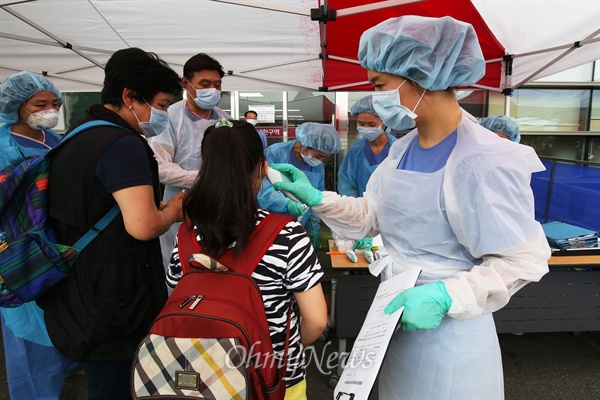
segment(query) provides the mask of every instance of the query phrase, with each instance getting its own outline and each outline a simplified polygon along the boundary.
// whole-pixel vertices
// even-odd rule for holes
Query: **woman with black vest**
[[[50,174],[50,219],[62,243],[72,245],[117,203],[121,212],[79,256],[69,276],[38,302],[44,310],[49,335],[56,348],[68,358],[82,362],[87,378],[89,399],[130,399],[129,385],[131,360],[137,345],[164,304],[167,296],[158,237],[174,223],[182,220],[181,194],[161,204],[158,167],[146,138],[162,132],[168,121],[167,109],[175,96],[181,92],[180,78],[168,65],[154,54],[135,48],[116,51],[106,64],[104,85],[101,93],[102,103],[91,106],[84,117],[73,125],[71,129],[88,121],[99,120],[113,124],[87,129],[60,148],[53,158]]]

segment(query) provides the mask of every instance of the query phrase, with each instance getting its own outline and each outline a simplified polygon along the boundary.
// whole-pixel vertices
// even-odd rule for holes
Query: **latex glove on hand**
[[[309,234],[310,239],[311,243],[315,249],[315,250],[318,249],[321,241],[320,232],[318,231],[310,231]]]
[[[397,295],[388,305],[384,310],[386,314],[390,314],[405,306],[400,320],[404,331],[409,332],[413,332],[417,330],[427,330],[434,329],[439,325],[451,306],[451,299],[446,290],[445,284],[441,281],[437,281],[432,283],[407,289]]]
[[[352,249],[354,250],[358,249],[359,250],[363,250],[369,251],[372,249],[373,245],[373,238],[367,237],[367,238],[356,240],[353,245]]]
[[[323,193],[319,190],[314,188],[304,173],[292,165],[286,164],[270,164],[269,167],[278,170],[288,178],[292,182],[275,182],[273,185],[276,190],[283,190],[289,192],[295,196],[296,198],[309,207],[313,207],[320,204],[323,198]]]
[[[301,216],[305,214],[307,208],[301,203],[294,201],[290,199],[286,204],[289,213],[294,216]]]

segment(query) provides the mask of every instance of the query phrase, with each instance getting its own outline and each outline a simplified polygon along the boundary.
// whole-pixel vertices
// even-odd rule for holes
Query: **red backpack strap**
[[[242,253],[235,258],[233,256],[233,251],[227,251],[217,260],[229,268],[235,267],[232,271],[250,276],[267,251],[286,224],[295,218],[282,214],[270,213],[259,223],[250,236]]]
[[[234,258],[231,250],[225,252],[218,260],[218,261],[231,269],[232,271],[250,276],[256,267],[285,225],[295,218],[282,214],[270,213],[259,223],[250,236],[243,251],[243,253]],[[190,271],[189,260],[190,255],[201,252],[201,247],[197,240],[191,221],[187,220],[180,225],[178,232],[178,248],[180,260],[182,267],[182,273],[186,273]]]

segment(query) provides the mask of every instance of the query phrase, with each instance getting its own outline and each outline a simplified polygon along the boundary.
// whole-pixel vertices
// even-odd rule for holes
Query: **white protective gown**
[[[185,107],[185,99],[169,106],[169,123],[164,131],[158,135],[151,138],[148,141],[155,154],[159,167],[159,174],[160,182],[166,186],[162,200],[166,201],[184,189],[189,189],[193,184],[197,176],[201,162],[201,143],[206,129],[223,118],[232,119],[229,115],[217,107],[213,109],[208,119],[191,118]],[[176,234],[180,224],[175,222],[167,232],[160,236],[161,249],[165,271],[168,265]]]
[[[352,198],[325,191],[323,203],[313,209],[332,230],[340,236],[358,239],[380,233],[388,255],[378,263],[384,280],[410,268],[423,269],[418,285],[442,279],[453,302],[448,314],[437,329],[410,333],[399,330],[394,334],[380,376],[380,399],[503,399],[502,363],[492,313],[505,305],[513,294],[529,282],[538,281],[548,270],[549,247],[541,226],[534,218],[533,194],[530,187],[531,174],[544,169],[533,149],[498,137],[480,126],[473,117],[464,112],[457,133],[457,143],[444,168],[432,174],[396,169],[409,143],[417,134],[416,130],[394,143],[387,158],[372,175],[363,198]]]

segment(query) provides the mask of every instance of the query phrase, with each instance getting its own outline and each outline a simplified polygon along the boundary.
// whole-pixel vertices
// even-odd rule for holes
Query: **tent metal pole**
[[[483,85],[475,84],[471,85],[471,87],[493,91],[500,92],[502,91],[500,88]]]
[[[254,1],[242,0],[211,0],[211,1],[236,5],[244,6],[248,7],[280,12],[291,14],[306,16],[310,16],[310,9],[306,9],[302,8],[289,6],[275,5],[270,3],[266,3]]]
[[[347,58],[330,55],[328,55],[328,58],[334,60],[350,63],[355,64],[359,64],[360,66],[360,62],[357,60],[349,59]]]
[[[79,82],[98,86],[100,89],[103,85],[103,83],[94,81],[77,78],[68,77],[59,75],[52,73],[45,73],[45,76],[52,78],[63,79],[69,81]],[[31,69],[29,68],[12,67],[0,64],[0,69],[12,70],[17,71],[24,71],[28,70],[31,71]]]
[[[366,5],[351,7],[343,9],[337,10],[337,16],[340,17],[358,14],[382,9],[387,8],[409,4],[424,1],[422,0],[386,0],[383,1]]]
[[[288,86],[291,86],[304,89],[307,89],[311,91],[318,91],[318,88],[299,85],[294,83],[286,82],[278,80],[275,80],[271,78],[266,78],[260,77],[244,74],[238,74],[232,73],[234,74],[225,75],[225,77],[229,76],[233,76],[251,79],[261,81],[280,84]]]
[[[18,0],[16,1],[8,1],[4,4],[0,4],[0,7],[10,6],[18,4],[30,2],[34,1],[38,1],[36,0]]]
[[[525,57],[533,55],[542,54],[554,51],[565,49],[570,49],[574,47],[574,43],[567,44],[530,52],[517,54],[513,55],[514,58],[521,57]],[[587,37],[586,39],[576,42],[575,43],[579,45],[579,47],[593,43],[600,42],[600,38],[592,38],[600,33],[600,29]]]
[[[277,67],[305,62],[316,61],[320,60],[320,58],[316,57],[309,57],[309,58],[293,60],[284,62],[267,65],[264,65],[256,67],[249,69],[245,69],[238,72],[240,73],[244,73],[263,70],[271,68]]]
[[[283,134],[283,138],[282,138],[284,142],[288,141],[288,126],[289,128],[288,121],[288,91],[284,91],[283,93],[282,91],[282,108]]]
[[[510,100],[511,96],[504,96],[504,115],[509,116],[510,116]]]
[[[349,88],[350,87],[366,85],[370,84],[370,82],[368,81],[364,81],[360,82],[355,82],[347,84],[335,86],[330,87],[329,90],[333,91],[341,89]]]
[[[40,44],[48,46],[64,48],[63,44],[53,41],[22,36],[3,32],[0,32],[0,37],[14,40],[18,41],[22,41],[31,43]],[[112,54],[114,51],[83,46],[72,45],[72,48],[83,51],[87,51],[105,54]]]
[[[46,30],[37,24],[20,14],[8,7],[3,6],[2,9],[3,9],[14,16],[47,36],[51,38],[64,47],[72,51],[96,65],[102,69],[104,69],[103,65],[92,58],[84,54],[80,51],[75,48],[69,43],[64,41]]]
[[[527,82],[531,81],[535,77],[545,70],[553,65],[572,52],[576,50],[584,44],[581,44],[589,40],[596,41],[600,41],[600,37],[592,40],[592,38],[596,36],[600,33],[600,28],[590,35],[583,40],[576,42],[566,51],[559,55],[549,62],[524,79],[515,86],[518,87]]]

